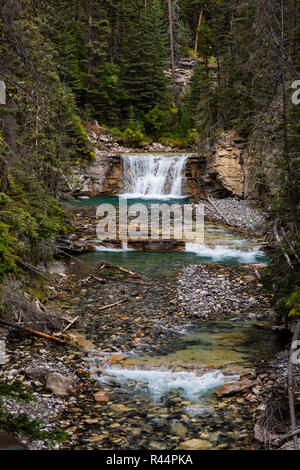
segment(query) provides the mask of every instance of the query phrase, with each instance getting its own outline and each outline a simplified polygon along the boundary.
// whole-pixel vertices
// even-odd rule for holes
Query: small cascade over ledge
[[[182,193],[182,189],[185,176],[185,167],[188,156],[184,155],[167,156],[163,154],[130,154],[121,156],[124,188],[124,192],[123,196],[130,198],[144,198],[151,199],[178,198],[185,197]]]

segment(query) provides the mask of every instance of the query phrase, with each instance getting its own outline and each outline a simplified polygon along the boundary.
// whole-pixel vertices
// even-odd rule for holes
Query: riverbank
[[[256,236],[264,238],[270,241],[273,239],[271,222],[268,214],[259,209],[255,201],[244,199],[229,197],[220,199],[210,198],[210,201],[207,200],[199,201],[205,205],[205,216],[210,219],[227,225],[251,236]]]

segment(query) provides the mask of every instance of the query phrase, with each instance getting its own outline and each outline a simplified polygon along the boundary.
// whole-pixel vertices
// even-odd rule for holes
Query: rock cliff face
[[[87,165],[84,169],[78,176],[78,182],[73,195],[84,195],[91,196],[111,194],[110,195],[119,193],[122,187],[122,184],[120,176],[121,170],[121,159],[119,154],[102,154],[99,151],[95,150],[97,158]]]
[[[244,151],[247,144],[247,140],[239,136],[237,132],[231,131],[215,139],[211,144],[210,148],[207,152],[206,157],[206,169],[204,179],[207,187],[220,195],[228,196],[230,195],[245,196],[245,188],[246,174],[244,156]]]
[[[183,187],[182,190],[183,194],[190,195],[194,197],[199,198],[205,197],[203,189],[203,175],[205,174],[205,170],[206,166],[205,159],[200,157],[201,156],[193,155],[188,158],[186,162],[185,175],[185,179],[183,183]]]
[[[249,188],[248,181],[250,167],[248,163],[247,141],[235,131],[230,131],[216,138],[208,144],[198,154],[192,155],[187,159],[182,192],[197,198],[205,197],[204,185],[206,190],[217,197],[240,196],[247,196]],[[118,152],[108,153],[95,149],[97,158],[84,167],[78,176],[78,182],[73,195],[85,195],[89,196],[104,195],[113,195],[122,192],[123,186],[121,174],[121,156]]]

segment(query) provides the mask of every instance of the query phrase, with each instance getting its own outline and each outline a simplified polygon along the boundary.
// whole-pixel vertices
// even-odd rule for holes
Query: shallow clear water
[[[89,265],[94,266],[101,260],[107,260],[140,273],[147,277],[152,277],[153,275],[158,278],[167,277],[171,275],[181,266],[189,264],[211,263],[238,264],[256,263],[260,264],[264,264],[268,262],[268,257],[261,249],[258,240],[247,238],[242,234],[233,229],[209,222],[205,222],[204,241],[204,245],[191,243],[187,243],[185,250],[163,251],[158,252],[152,251],[145,251],[128,249],[127,246],[120,249],[99,246],[95,252],[87,253],[81,256],[81,259],[86,261]],[[86,199],[78,199],[67,202],[73,207],[96,207],[101,204],[111,204],[118,207],[119,201],[119,197],[107,197],[93,197]],[[127,200],[128,206],[138,203],[143,203],[148,207],[152,204],[162,203],[161,199],[134,199]],[[189,200],[187,199],[172,199],[168,201],[162,201],[168,204],[183,204]]]
[[[250,317],[240,316],[231,318],[227,321],[222,320],[208,322],[196,321],[184,331],[180,330],[173,340],[161,342],[156,349],[151,349],[147,352],[129,354],[119,367],[103,363],[103,356],[89,359],[103,387],[112,380],[128,394],[128,400],[139,399],[140,393],[152,403],[163,403],[169,393],[178,393],[186,414],[199,420],[199,428],[193,437],[197,438],[202,428],[208,427],[208,439],[215,449],[222,441],[230,442],[229,448],[243,448],[238,430],[244,426],[243,419],[251,428],[251,418],[240,418],[235,434],[234,421],[237,417],[237,409],[217,411],[221,401],[212,393],[222,384],[238,380],[240,370],[256,367],[281,348],[282,342],[279,334],[258,324],[268,319],[268,312],[254,314]],[[122,249],[98,248],[98,250],[81,255],[80,259],[86,262],[86,266],[71,264],[70,270],[90,271],[102,260],[106,260],[142,274],[144,279],[172,283],[179,269],[186,264],[219,263],[230,265],[237,265],[253,263],[268,263],[268,257],[262,250],[258,240],[248,238],[236,231],[218,224],[206,222],[205,227],[205,245],[186,244],[185,250],[165,251],[157,252],[153,251],[131,250],[124,244]],[[158,308],[155,290],[150,292],[128,309],[128,305],[120,306],[117,311],[119,315],[130,315],[133,308],[133,315],[137,317],[149,312],[164,308],[161,303]],[[83,207],[94,207],[102,203],[118,204],[119,197],[97,197],[72,201],[71,205]],[[97,323],[97,317],[93,326],[88,318],[85,333],[101,350],[101,342],[97,338],[97,332],[101,330],[101,323]],[[162,203],[161,199],[155,201],[148,199],[133,199],[128,200],[129,205],[140,201],[148,205],[154,202]],[[228,436],[216,439],[213,429],[222,429],[224,434],[230,429]],[[205,417],[205,406],[214,411],[209,417]],[[183,204],[187,199],[177,199],[167,202]],[[79,304],[74,308],[77,313],[83,300],[78,300]],[[168,299],[164,307],[168,310]],[[229,370],[237,370],[236,374]]]

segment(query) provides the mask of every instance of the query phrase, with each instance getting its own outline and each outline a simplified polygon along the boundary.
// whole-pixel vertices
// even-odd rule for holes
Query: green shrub
[[[37,439],[42,440],[51,445],[53,445],[57,442],[61,442],[66,439],[67,433],[58,429],[55,429],[51,431],[42,430],[43,421],[31,420],[27,415],[23,413],[16,416],[5,412],[1,406],[1,397],[10,397],[18,401],[24,401],[28,402],[37,400],[34,396],[24,391],[23,384],[19,381],[15,381],[9,384],[3,381],[0,381],[0,429],[14,435],[19,435],[28,437],[31,440]]]
[[[129,127],[126,128],[123,134],[124,141],[128,144],[131,145],[141,145],[144,139],[144,135],[141,129],[141,125],[139,123],[135,124],[132,120],[129,124]]]
[[[297,289],[297,290],[293,292],[288,296],[282,298],[277,301],[277,310],[282,314],[284,314],[289,317],[300,317],[300,288]]]
[[[150,135],[156,138],[160,136],[165,129],[166,127],[167,117],[167,113],[161,109],[157,105],[152,109],[145,115],[145,125],[147,130]]]

